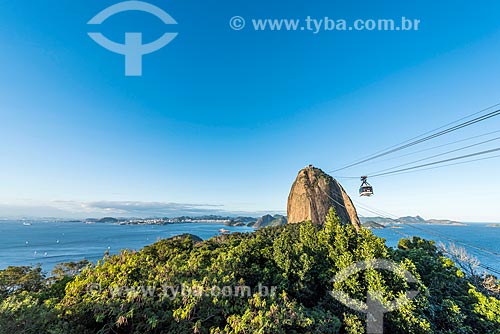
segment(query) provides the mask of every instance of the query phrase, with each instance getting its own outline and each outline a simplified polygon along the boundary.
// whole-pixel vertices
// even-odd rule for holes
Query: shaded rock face
[[[257,220],[257,222],[252,226],[255,228],[262,228],[272,226],[281,226],[286,224],[287,222],[287,218],[281,215],[276,214],[275,216],[267,215],[263,216]]]
[[[269,215],[265,215],[259,218],[255,224],[254,227],[258,228],[263,226],[267,226],[270,222],[274,220],[274,217],[268,214]]]
[[[360,227],[360,222],[355,208],[350,198],[340,184],[332,177],[325,173],[320,169],[310,166],[301,170],[292,186],[288,199],[287,213],[289,223],[297,223],[309,220],[317,224],[323,224],[330,208],[334,207],[338,216],[344,224],[353,224],[358,231]]]

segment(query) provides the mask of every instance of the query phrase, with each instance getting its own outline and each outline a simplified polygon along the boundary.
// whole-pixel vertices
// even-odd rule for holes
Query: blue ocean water
[[[220,234],[219,229],[224,228],[233,232],[252,232],[254,228],[244,227],[228,227],[221,224],[195,224],[191,223],[162,225],[129,225],[107,224],[85,224],[81,222],[31,222],[31,226],[26,226],[20,221],[0,221],[0,269],[4,269],[8,266],[32,265],[41,264],[44,271],[50,272],[57,263],[87,259],[91,261],[96,261],[102,258],[108,248],[111,254],[119,253],[121,249],[131,249],[138,250],[161,239],[167,238],[184,233],[191,233],[203,239],[207,239]]]
[[[0,221],[0,269],[4,269],[8,266],[31,265],[41,264],[44,271],[50,272],[57,263],[87,259],[91,261],[96,261],[101,258],[108,249],[112,255],[123,249],[133,249],[138,250],[161,239],[185,233],[190,233],[205,239],[218,235],[219,229],[224,228],[234,232],[250,232],[254,229],[247,227],[227,227],[221,224],[197,224],[191,223],[163,225],[128,225],[106,224],[86,224],[79,222],[39,222],[35,221],[29,226],[25,226],[22,221]],[[500,270],[500,257],[465,245],[468,244],[500,254],[500,228],[488,227],[488,224],[472,223],[465,226],[433,225],[424,225],[416,224],[412,227],[407,225],[399,225],[398,228],[374,229],[373,233],[385,239],[388,246],[395,247],[403,235],[416,236],[448,243],[447,238],[458,241],[457,245],[465,247],[469,253],[477,257],[483,265]],[[446,236],[441,239],[436,235]],[[431,235],[422,231],[430,231]]]
[[[418,236],[429,240],[433,240],[437,243],[441,242],[447,245],[449,245],[453,239],[455,245],[465,248],[468,253],[476,257],[483,265],[500,271],[500,227],[490,227],[490,223],[469,223],[464,226],[444,225],[414,224],[408,225],[396,225],[395,228],[376,229],[372,230],[374,234],[382,238],[386,239],[386,245],[390,247],[397,247],[398,241],[407,236]]]

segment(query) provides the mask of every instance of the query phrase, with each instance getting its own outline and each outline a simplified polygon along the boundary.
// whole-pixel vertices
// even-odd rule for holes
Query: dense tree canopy
[[[351,226],[341,224],[332,210],[321,227],[308,222],[263,229],[253,233],[225,235],[202,242],[189,236],[160,241],[137,252],[125,251],[118,255],[108,256],[95,265],[84,262],[59,265],[50,279],[45,279],[38,267],[11,267],[0,272],[0,333],[103,333],[158,333],[248,334],[311,333],[365,333],[366,315],[346,306],[331,296],[329,291],[339,290],[360,301],[365,301],[369,291],[381,291],[381,302],[390,302],[411,289],[419,291],[418,296],[384,317],[384,333],[434,333],[439,334],[500,333],[500,301],[494,296],[483,291],[429,241],[416,238],[412,240],[402,239],[397,250],[387,248],[382,240],[363,228],[359,233]],[[396,262],[402,272],[367,269],[334,283],[332,279],[337,273],[357,262],[372,259],[384,259]],[[404,279],[403,269],[409,272],[420,281],[410,284]]]

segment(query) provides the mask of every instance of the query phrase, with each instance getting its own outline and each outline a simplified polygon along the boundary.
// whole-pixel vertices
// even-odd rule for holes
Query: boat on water
[[[220,230],[219,228],[219,233],[224,234],[229,234],[230,232],[229,230],[222,228]]]
[[[23,225],[26,226],[32,226],[32,223],[28,222],[23,222]]]

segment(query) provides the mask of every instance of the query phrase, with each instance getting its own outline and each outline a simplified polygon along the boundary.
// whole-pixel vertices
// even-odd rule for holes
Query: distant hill
[[[99,219],[95,222],[100,223],[115,223],[119,222],[119,220],[115,218],[111,217],[105,217],[100,219]]]
[[[407,216],[394,219],[382,217],[361,217],[360,219],[363,224],[367,223],[372,222],[382,225],[399,224],[403,223],[404,224],[422,224],[445,225],[450,225],[461,226],[466,224],[457,221],[440,219],[431,219],[427,220],[419,216]]]
[[[401,217],[397,220],[400,222],[409,223],[407,224],[416,223],[426,223],[426,220],[423,218],[417,215],[416,217],[409,216],[403,217]]]
[[[256,224],[252,224],[248,225],[251,226],[257,229],[266,227],[275,226],[280,226],[284,225],[288,223],[287,217],[277,214],[273,216],[269,215],[265,215],[258,219],[255,223]]]
[[[467,225],[461,222],[450,220],[446,220],[431,219],[426,221],[426,223],[430,224],[441,225],[457,225],[463,226]]]
[[[379,224],[386,225],[394,223],[397,223],[397,220],[392,219],[383,217],[360,217],[360,219],[361,223],[374,222]]]
[[[362,226],[366,228],[373,229],[381,229],[385,228],[385,226],[381,224],[377,223],[373,221],[368,221],[363,223],[362,222]]]
[[[123,221],[113,217],[104,217],[99,219],[97,218],[88,218],[84,220],[83,221],[83,222],[90,223],[116,223],[121,221]]]

